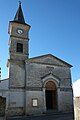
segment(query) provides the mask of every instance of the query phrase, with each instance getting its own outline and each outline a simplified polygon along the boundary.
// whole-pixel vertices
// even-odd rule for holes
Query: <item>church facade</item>
[[[23,12],[22,11],[21,4],[19,4],[19,6],[13,21],[10,21],[9,26],[8,32],[10,36],[9,45],[10,46],[9,51],[9,56],[7,66],[8,66],[9,74],[9,78],[0,82],[0,98],[3,99],[5,98],[5,103],[6,101],[5,107],[5,111],[6,115],[10,116],[13,115],[22,115],[41,114],[46,112],[50,110],[54,112],[55,111],[72,111],[73,109],[73,95],[71,79],[71,72],[70,68],[73,66],[64,61],[50,54],[40,56],[32,58],[29,58],[29,35],[30,25],[26,24],[24,18]]]

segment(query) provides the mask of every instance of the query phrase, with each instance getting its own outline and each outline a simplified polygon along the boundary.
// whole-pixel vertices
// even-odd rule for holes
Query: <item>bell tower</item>
[[[8,33],[10,34],[9,45],[10,46],[9,51],[8,65],[9,73],[9,85],[10,89],[15,88],[15,89],[18,88],[24,88],[25,86],[25,60],[28,59],[29,53],[29,33],[30,25],[26,24],[25,21],[24,16],[22,11],[21,2],[19,2],[19,6],[13,21],[11,21],[9,22],[9,26]]]
[[[9,27],[8,32],[10,35],[9,46],[10,44],[9,54],[9,58],[13,60],[24,60],[28,58],[29,54],[29,47],[28,43],[29,39],[29,33],[30,25],[26,24],[24,18],[24,17],[21,6],[21,2],[19,2],[19,6],[13,21],[10,21],[9,23]]]

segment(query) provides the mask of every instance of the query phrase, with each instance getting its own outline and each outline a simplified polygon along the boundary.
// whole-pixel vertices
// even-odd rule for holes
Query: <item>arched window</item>
[[[17,43],[17,52],[18,52],[22,53],[23,51],[23,44],[21,43]]]

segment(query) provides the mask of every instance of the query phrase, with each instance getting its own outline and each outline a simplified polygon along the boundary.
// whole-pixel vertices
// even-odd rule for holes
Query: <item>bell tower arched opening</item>
[[[52,81],[48,81],[45,86],[45,90],[46,104],[46,109],[49,110],[57,110],[57,89],[56,84]]]

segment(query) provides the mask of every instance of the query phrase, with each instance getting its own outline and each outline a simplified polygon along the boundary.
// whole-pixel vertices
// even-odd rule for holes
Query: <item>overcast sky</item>
[[[80,78],[80,53],[79,55],[80,49],[80,0],[21,0],[22,2],[22,8],[24,15],[26,23],[27,23],[32,26],[31,27],[29,34],[30,41],[29,42],[29,57],[40,56],[40,55],[49,54],[49,53],[67,62],[72,65],[73,65],[73,68],[71,69],[72,73],[72,80],[73,82],[78,79]],[[9,49],[8,43],[9,39],[8,30],[9,21],[13,20],[15,15],[18,8],[18,1],[20,0],[0,0],[0,66],[2,69],[2,79],[8,77],[7,67],[6,67],[8,56],[8,47]]]

